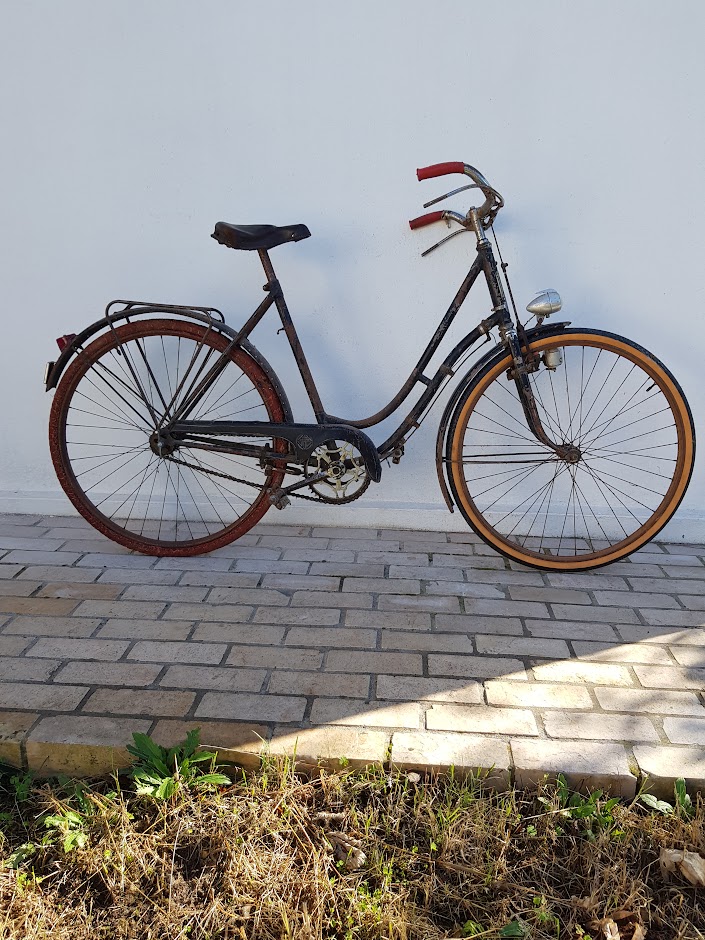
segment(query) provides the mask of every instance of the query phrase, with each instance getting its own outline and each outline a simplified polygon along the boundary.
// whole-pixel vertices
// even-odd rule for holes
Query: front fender
[[[155,314],[162,315],[171,314],[197,320],[206,324],[216,331],[232,339],[236,337],[237,332],[225,323],[213,319],[211,313],[219,313],[205,308],[193,308],[154,304],[136,304],[112,314],[108,314],[96,321],[74,336],[61,352],[56,361],[48,363],[45,376],[45,391],[56,387],[63,373],[73,356],[82,350],[86,342],[99,333],[111,328],[112,324],[140,315]],[[289,422],[293,421],[293,413],[287,396],[274,370],[266,359],[247,339],[242,339],[240,346],[263,370],[279,396],[284,410],[285,421]]]
[[[436,445],[436,464],[440,488],[450,512],[455,512],[447,481],[446,465],[443,456],[445,449],[445,442],[448,425],[455,410],[463,395],[475,379],[491,362],[506,355],[506,348],[503,344],[499,343],[474,363],[461,379],[451,395],[444,410],[438,429]],[[550,325],[545,325],[526,331],[526,336],[528,341],[562,332],[570,322],[557,322]]]

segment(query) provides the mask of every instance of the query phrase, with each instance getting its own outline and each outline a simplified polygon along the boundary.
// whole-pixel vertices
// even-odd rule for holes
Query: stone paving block
[[[129,601],[199,602],[204,600],[209,590],[207,587],[164,585],[148,585],[143,584],[127,587],[122,595],[120,600]],[[214,603],[209,597],[209,603]]]
[[[703,575],[703,569],[696,567],[662,565],[661,570],[664,576],[670,579],[696,579],[701,582]]]
[[[138,641],[130,651],[128,655],[129,660],[148,662],[173,663],[216,664],[220,663],[227,650],[227,645],[220,643],[215,643]]]
[[[670,609],[681,609],[680,605],[675,597],[664,593],[652,593],[632,591],[617,592],[613,591],[595,591],[594,595],[599,605],[610,605],[635,608],[642,607]]]
[[[192,622],[140,620],[142,619],[125,620],[117,618],[108,620],[98,631],[96,635],[99,638],[153,640],[186,640],[192,628]]]
[[[602,623],[631,624],[639,623],[638,616],[633,609],[623,607],[605,606],[589,606],[558,604],[550,604],[557,620],[572,621],[585,621],[593,623],[602,622]]]
[[[395,703],[365,703],[358,700],[339,698],[316,698],[313,703],[310,718],[311,724],[316,725],[323,724],[328,725],[335,724],[350,725],[359,727],[419,729],[421,722],[421,710],[419,705],[413,702]]]
[[[432,531],[397,529],[383,529],[380,534],[380,538],[385,539],[398,540],[408,542],[414,542],[418,541],[444,544],[449,541],[449,533],[444,532]]]
[[[284,574],[306,574],[309,568],[309,563],[304,561],[270,561],[250,559],[241,559],[236,562],[234,570],[237,572],[255,572],[261,574],[277,573]]]
[[[384,563],[375,564],[345,563],[323,561],[325,562],[312,563],[310,567],[310,574],[331,577],[363,577],[380,578],[384,577]]]
[[[49,531],[48,527],[23,525],[10,523],[0,524],[0,536],[33,538],[47,537]]]
[[[673,802],[675,780],[680,777],[685,778],[687,788],[692,795],[705,789],[705,750],[701,747],[688,747],[638,745],[634,746],[634,754],[642,775],[647,776],[645,789],[657,797]]]
[[[334,527],[321,526],[313,529],[310,534],[314,538],[323,538],[346,539],[350,541],[367,541],[378,538],[378,530],[370,528]]]
[[[545,662],[533,665],[532,672],[537,682],[554,682],[577,683],[583,682],[591,685],[622,686],[630,687],[635,685],[627,667],[622,665],[578,660],[562,660],[564,661]]]
[[[116,662],[77,661],[65,663],[54,676],[54,681],[61,683],[76,683],[81,682],[94,686],[102,685],[135,687],[151,685],[156,679],[162,668],[162,664],[155,664],[151,665],[138,663]]]
[[[151,724],[151,720],[125,719],[91,716],[62,715],[42,718],[35,728],[29,733],[26,748],[28,768],[38,774],[44,776],[62,773],[74,777],[102,775],[130,765],[132,760],[125,746],[132,741],[132,732],[148,733]]]
[[[499,658],[484,656],[429,654],[428,659],[428,669],[431,676],[443,676],[473,678],[492,678],[505,676],[517,681],[526,681],[526,675],[523,663],[519,660],[507,657]]]
[[[705,718],[674,718],[668,717],[663,719],[663,729],[669,741],[674,744],[681,744],[705,746]]]
[[[682,604],[688,609],[701,611],[705,610],[705,597],[692,595],[683,595],[678,597]],[[656,605],[651,604],[650,606],[655,607]]]
[[[475,642],[478,653],[485,655],[505,655],[543,657],[559,659],[570,657],[570,652],[566,642],[558,639],[532,638],[522,637],[487,635],[475,635]]]
[[[231,692],[259,692],[262,688],[267,672],[263,669],[241,669],[233,667],[173,665],[168,667],[159,684],[163,687],[190,690],[207,690]]]
[[[697,646],[673,645],[670,649],[673,656],[679,665],[688,667],[701,668],[705,668],[705,646]]]
[[[91,694],[80,711],[111,715],[115,714],[174,717],[184,717],[197,697],[192,692],[172,691],[162,691],[138,689],[109,688],[111,689],[99,689]]]
[[[173,585],[178,582],[181,572],[177,571],[168,571],[149,569],[107,568],[102,571],[98,569],[85,569],[89,572],[94,570],[101,576],[97,579],[99,583],[106,583],[126,585]],[[73,579],[75,571],[80,571],[84,569],[71,569],[71,575]]]
[[[646,663],[656,665],[674,665],[666,648],[648,644],[613,644],[602,642],[574,641],[572,645],[576,656],[581,659],[594,660],[605,662],[632,663]]]
[[[203,697],[195,712],[196,719],[205,718],[231,719],[243,721],[274,722],[288,723],[299,722],[303,719],[306,706],[305,697],[265,695],[242,693],[207,692]]]
[[[462,615],[436,615],[436,630],[442,632],[448,631],[475,634],[483,634],[488,633],[515,636],[521,636],[523,632],[521,621],[515,617],[497,617]]]
[[[259,541],[259,546],[282,549],[295,549],[302,548],[323,550],[329,547],[333,549],[338,548],[347,548],[350,541],[346,539],[344,545],[331,545],[329,538],[316,538],[308,537],[304,539],[297,536],[283,535],[263,535]]]
[[[511,584],[535,587],[542,587],[544,583],[542,575],[538,572],[525,569],[519,570],[482,570],[474,568],[465,570],[468,580],[473,583],[484,583],[507,586]]]
[[[289,647],[243,646],[234,646],[231,651],[226,661],[226,665],[241,667],[259,667],[267,669],[316,670],[320,668],[323,658],[323,653],[317,649],[305,649]]]
[[[345,614],[345,627],[369,627],[374,629],[382,628],[406,630],[431,631],[431,617],[429,613],[405,612],[392,612],[347,610]]]
[[[278,645],[282,642],[287,629],[282,626],[267,626],[256,624],[209,623],[202,623],[193,630],[190,639],[196,642],[215,642],[245,644]]]
[[[116,569],[120,568],[129,569],[150,569],[154,564],[155,560],[152,556],[140,555],[117,555],[109,553],[94,552],[85,554],[78,563],[79,567]],[[56,558],[57,553],[52,553],[53,564],[61,564]],[[45,562],[33,562],[51,564],[52,560],[50,559]],[[178,560],[176,559],[161,559],[166,560]]]
[[[427,556],[419,554],[417,564],[388,561],[390,578],[443,581],[463,583],[463,572],[461,568],[452,568],[432,567],[428,562]],[[394,559],[393,554],[387,558]]]
[[[59,711],[72,711],[77,708],[89,689],[85,686],[50,684],[45,685],[22,682],[2,682],[0,686],[0,709],[20,709]]]
[[[617,642],[619,637],[614,627],[607,624],[584,622],[576,622],[556,620],[535,620],[527,619],[525,622],[527,631],[531,636],[561,639],[566,640],[599,640]]]
[[[2,563],[4,562],[0,558],[0,579],[10,579],[16,576],[22,577],[23,565],[10,565]]]
[[[641,614],[648,625],[658,626],[691,627],[705,627],[705,612],[688,610],[668,610],[641,608]]]
[[[368,674],[381,673],[400,675],[422,675],[422,658],[420,654],[404,652],[358,651],[338,650],[331,650],[326,655],[324,668],[326,672],[357,673],[364,673]]]
[[[701,560],[696,555],[682,554],[668,554],[666,558],[663,554],[657,554],[642,550],[636,553],[640,563],[648,563],[678,567],[696,567],[700,565],[703,571]]]
[[[264,576],[262,582],[262,588],[279,589],[298,591],[321,591],[325,592],[332,591],[337,592],[340,586],[340,577],[319,575],[279,575],[273,574]]]
[[[272,673],[267,691],[271,694],[296,695],[342,698],[367,699],[370,686],[370,676],[363,674],[356,674],[348,675],[333,673],[309,672],[298,672],[277,670]]]
[[[300,562],[307,562],[316,563],[327,562],[345,564],[355,562],[355,553],[351,550],[336,550],[304,548],[303,546],[297,549],[290,548],[284,551],[282,561],[295,563]]]
[[[157,723],[151,735],[155,742],[166,748],[174,747],[184,741],[189,731],[197,727],[200,731],[200,744],[199,749],[217,753],[219,760],[234,763],[247,769],[257,769],[261,762],[260,754],[269,737],[269,731],[266,725],[231,721],[190,721],[161,719]]]
[[[182,573],[176,572],[161,572],[162,575],[173,574],[177,576],[179,585],[192,586],[246,588],[255,588],[262,577],[259,573],[249,573],[221,572],[187,571]]]
[[[468,543],[450,543],[443,545],[431,542],[414,541],[413,545],[408,546],[409,550],[426,552],[432,555],[434,565],[447,565],[459,567],[464,567],[470,564],[475,556],[474,544]],[[496,568],[495,564],[489,564],[488,568]],[[503,561],[501,567],[504,568]]]
[[[432,730],[499,735],[515,735],[538,736],[538,730],[534,716],[528,709],[434,703],[426,712],[426,728]]]
[[[1,629],[3,634],[16,634],[28,636],[53,636],[76,637],[89,637],[100,623],[100,619],[73,619],[65,617],[28,617],[16,617]]]
[[[547,605],[542,603],[505,600],[491,600],[464,598],[465,613],[501,617],[514,617],[549,618]]]
[[[352,548],[355,552],[375,551],[386,552],[399,551],[401,546],[399,540],[383,539],[356,539],[352,544],[346,539],[330,539],[327,547],[331,550],[343,550]],[[415,547],[413,550],[422,550]]]
[[[460,613],[460,607],[458,598],[454,596],[405,595],[386,594],[379,596],[378,605],[380,610],[389,611],[408,610],[412,611],[442,613]]]
[[[517,601],[536,601],[546,603],[563,603],[587,605],[592,603],[590,596],[585,591],[548,587],[528,587],[510,584],[508,590],[511,599]]]
[[[511,682],[502,679],[490,680],[485,683],[485,691],[488,703],[492,705],[531,708],[556,708],[561,709],[592,708],[592,702],[589,692],[585,686],[567,684],[532,683],[517,681],[513,676]]]
[[[670,689],[692,689],[700,691],[705,690],[705,669],[644,665],[636,664],[633,668],[641,684],[647,688]]]
[[[48,657],[58,659],[79,659],[109,661],[117,661],[129,646],[129,642],[115,639],[55,638],[43,637],[38,639],[27,653],[27,657]]]
[[[297,767],[306,770],[313,770],[318,767],[324,767],[331,771],[342,768],[359,769],[372,765],[381,765],[387,760],[392,733],[376,729],[360,729],[352,727],[332,725],[294,731],[276,727],[266,750],[272,756],[295,757]]]
[[[73,598],[81,600],[94,599],[113,600],[117,598],[124,589],[124,585],[104,583],[74,583],[70,581],[48,583],[38,591],[37,597],[58,598]],[[21,582],[32,588],[34,583],[29,582]],[[9,582],[13,584],[18,582]]]
[[[293,646],[325,648],[329,647],[334,648],[374,649],[376,645],[376,631],[369,629],[355,629],[340,627],[292,627],[287,632],[285,642],[287,646]]]
[[[314,592],[302,590],[294,593],[291,600],[291,607],[315,607],[372,609],[372,594],[345,592]]]
[[[420,582],[416,580],[383,578],[378,579],[366,578],[344,578],[342,588],[343,592],[353,592],[401,595],[418,595],[420,591]]]
[[[658,626],[619,626],[619,634],[624,641],[636,643],[641,642],[672,646],[702,646],[705,642],[705,630],[693,628],[685,628]]]
[[[83,526],[72,527],[63,525],[55,526],[45,530],[44,537],[46,538],[66,540],[79,538],[93,541],[95,547],[96,542],[106,544],[110,544],[104,535],[96,530],[86,522]],[[22,531],[29,533],[36,531],[43,531],[35,527],[29,527]]]
[[[418,567],[425,569],[430,567],[429,554],[425,552],[408,551],[404,552],[381,552],[358,552],[356,560],[359,565],[390,566],[390,574],[392,568],[404,569]],[[458,573],[458,580],[462,580],[462,569],[456,569]],[[384,570],[377,576],[384,577]],[[397,577],[406,577],[398,573]]]
[[[625,561],[614,563],[600,570],[613,575],[622,576],[628,579],[633,577],[657,579],[664,579],[666,575],[662,566]]]
[[[199,621],[216,621],[238,623],[248,621],[254,609],[250,606],[197,604],[182,602],[175,602],[168,607],[164,614],[164,620]]]
[[[64,541],[62,551],[69,552],[76,552],[81,553],[98,551],[102,554],[119,555],[130,555],[131,551],[127,548],[117,543],[105,539],[87,538],[77,538]]]
[[[35,514],[19,513],[8,513],[10,512],[0,514],[0,523],[8,523],[18,525],[41,525],[43,521],[44,517]]]
[[[101,573],[103,569],[97,569],[55,566],[50,565],[30,566],[23,569],[18,566],[5,566],[5,569],[0,563],[0,577],[6,572],[15,568],[19,569],[18,579],[25,579],[39,582],[56,581],[69,581],[73,583],[93,583]]]
[[[546,711],[541,715],[547,735],[552,738],[579,740],[589,740],[636,742],[659,742],[659,736],[651,721],[646,717],[631,715],[609,715],[598,713]]]
[[[25,739],[28,732],[39,717],[38,713],[22,712],[0,711],[0,761],[17,768],[22,766],[21,744]]]
[[[17,682],[22,681],[47,681],[60,665],[60,661],[55,659],[49,660],[34,659],[23,657],[1,657],[0,662],[0,682],[11,681]]]
[[[79,602],[73,599],[63,599],[26,597],[0,597],[0,613],[19,614],[30,616],[60,617],[72,613],[77,606]]]
[[[216,605],[225,604],[277,606],[288,606],[290,601],[289,596],[279,591],[260,588],[235,588],[213,587],[208,595],[208,603]]]
[[[39,565],[68,566],[75,564],[81,556],[81,553],[73,552],[48,551],[17,549],[9,552],[3,556],[2,564]]]
[[[159,558],[154,566],[154,570],[161,571],[203,571],[207,572],[228,571],[232,563],[232,559],[226,558],[216,558],[210,555],[191,557],[165,557]],[[150,559],[151,563],[154,564],[154,559]]]
[[[7,657],[12,657],[19,656],[31,641],[30,638],[23,636],[8,636],[0,635],[0,656]]]
[[[79,617],[120,618],[133,618],[156,619],[166,608],[166,604],[158,602],[142,601],[125,601],[90,600],[80,603],[73,614]]]
[[[700,580],[681,578],[649,578],[636,577],[627,579],[635,592],[676,594],[699,595],[705,594],[705,579]],[[648,602],[645,606],[654,606]]]
[[[674,715],[688,715],[705,718],[705,709],[694,692],[684,691],[664,691],[620,688],[596,687],[594,692],[601,707],[607,711],[634,712],[646,712],[651,714]]]
[[[300,525],[283,525],[271,523],[266,521],[258,523],[248,534],[257,537],[261,535],[285,535],[308,536],[312,534],[310,526]]]
[[[499,600],[505,600],[504,591],[490,585],[482,583],[450,581],[442,580],[431,580],[426,583],[426,594],[443,594],[460,596],[470,598],[485,598]]]
[[[17,579],[5,580],[0,581],[0,596],[21,597],[28,597],[41,587],[40,583],[33,581],[21,581]],[[61,595],[45,594],[41,590],[37,596],[59,596]]]
[[[472,642],[467,636],[455,634],[423,633],[396,631],[389,631],[383,630],[381,634],[382,649],[395,649],[415,651],[420,652],[424,651],[437,652],[464,653],[472,655],[474,652]]]
[[[477,681],[402,676],[378,675],[376,683],[376,698],[380,700],[433,701],[444,701],[478,705],[483,702],[482,685]]]
[[[275,608],[259,607],[255,612],[253,623],[264,623],[294,625],[314,625],[328,626],[338,624],[341,619],[341,610],[326,608]]]
[[[516,786],[520,788],[535,788],[546,775],[552,780],[562,772],[571,788],[586,793],[599,788],[612,795],[632,800],[636,791],[636,777],[631,773],[627,753],[623,745],[612,743],[600,743],[581,741],[518,740],[512,739],[511,744]]]
[[[609,566],[590,573],[581,573],[547,572],[546,577],[549,584],[553,587],[558,588],[577,589],[582,591],[603,590],[611,590],[624,591],[628,590],[628,585],[624,577],[619,577],[612,574],[613,566]]]
[[[452,767],[457,775],[481,774],[487,785],[501,790],[508,789],[510,782],[510,755],[507,743],[498,738],[468,734],[422,732],[393,732],[392,739],[391,764],[398,771],[428,771],[447,772]]]

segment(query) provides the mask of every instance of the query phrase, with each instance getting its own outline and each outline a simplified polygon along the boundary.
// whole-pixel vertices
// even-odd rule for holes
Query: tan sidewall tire
[[[530,566],[549,570],[578,571],[608,564],[631,553],[653,538],[670,519],[682,500],[692,472],[695,448],[694,428],[689,408],[681,390],[666,368],[648,352],[618,336],[602,332],[575,330],[538,339],[531,343],[531,350],[541,352],[552,347],[583,345],[605,349],[623,356],[641,367],[656,380],[669,403],[676,421],[678,437],[678,458],[672,482],[660,505],[650,519],[625,540],[607,550],[564,559],[521,550],[513,543],[503,539],[484,519],[475,506],[462,474],[459,460],[468,419],[481,396],[510,365],[509,355],[494,362],[474,381],[457,407],[449,431],[447,455],[449,462],[449,480],[456,503],[473,530],[485,541],[506,556]]]

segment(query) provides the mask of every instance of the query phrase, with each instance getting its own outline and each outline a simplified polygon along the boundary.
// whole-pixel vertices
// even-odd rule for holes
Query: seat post
[[[276,277],[267,249],[257,249],[267,280],[265,289],[270,291],[278,310],[282,324],[300,373],[317,421],[321,423],[325,418],[326,414],[319,394],[286,303],[281,287]]]

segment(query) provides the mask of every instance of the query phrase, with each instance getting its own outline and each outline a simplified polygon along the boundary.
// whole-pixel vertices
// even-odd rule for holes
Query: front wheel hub
[[[567,463],[572,464],[576,464],[582,459],[582,453],[575,445],[569,444],[571,445],[563,445],[557,452],[558,456]]]

